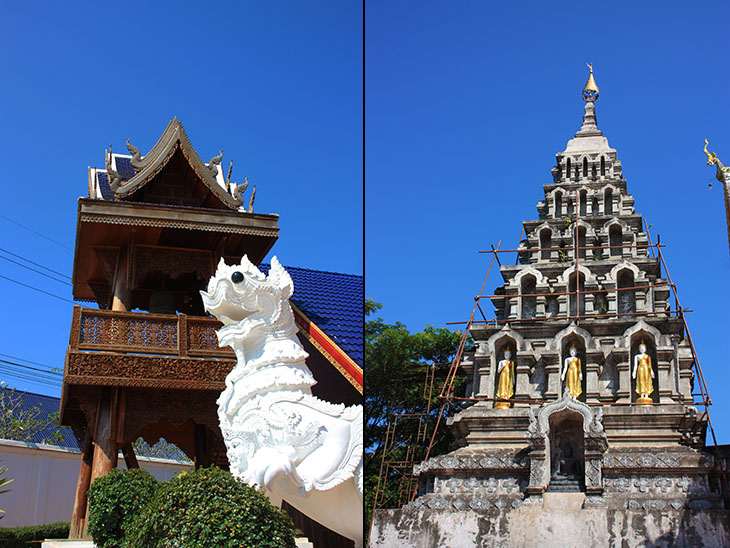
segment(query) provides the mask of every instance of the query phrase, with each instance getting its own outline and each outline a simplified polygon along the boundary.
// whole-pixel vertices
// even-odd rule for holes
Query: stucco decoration
[[[207,292],[200,291],[206,310],[216,316],[224,325],[217,333],[220,345],[233,347],[238,362],[225,379],[226,387],[218,399],[218,414],[232,473],[250,484],[264,487],[275,504],[283,499],[310,517],[342,535],[354,540],[357,547],[362,545],[362,462],[363,448],[362,429],[363,415],[361,406],[335,405],[311,396],[311,386],[317,383],[304,361],[308,356],[295,336],[297,331],[288,301],[293,292],[292,279],[276,258],[272,258],[270,271],[267,277],[244,256],[239,265],[228,266],[222,259],[209,283]]]

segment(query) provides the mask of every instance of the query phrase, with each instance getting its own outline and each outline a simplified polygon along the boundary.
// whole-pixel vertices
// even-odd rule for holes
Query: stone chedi
[[[592,70],[583,93],[585,112],[580,130],[557,157],[550,184],[544,185],[545,199],[538,202],[539,219],[526,221],[517,264],[500,266],[504,283],[491,299],[496,308],[496,322],[472,323],[473,354],[464,356],[460,366],[467,378],[467,396],[479,400],[448,420],[456,441],[456,449],[416,465],[413,473],[420,479],[418,496],[401,509],[376,511],[370,538],[371,546],[405,547],[450,546],[645,546],[646,541],[665,541],[667,546],[727,546],[730,531],[716,459],[704,443],[708,418],[693,405],[694,359],[682,317],[669,309],[669,286],[661,276],[660,258],[649,252],[648,237],[622,174],[621,162],[596,124],[595,103],[599,93]],[[514,360],[514,374],[505,374],[506,361]]]
[[[283,499],[303,513],[336,532],[355,541],[355,547],[361,546],[363,535],[362,458],[363,454],[362,405],[331,404],[312,395],[311,388],[316,382],[305,362],[308,355],[296,337],[297,329],[289,302],[294,290],[291,277],[274,256],[267,277],[245,255],[239,265],[229,266],[222,259],[206,290],[201,292],[205,309],[217,317],[224,325],[217,333],[221,346],[231,346],[238,361],[225,380],[225,388],[218,400],[218,416],[232,473],[250,484],[265,488],[276,505]]]

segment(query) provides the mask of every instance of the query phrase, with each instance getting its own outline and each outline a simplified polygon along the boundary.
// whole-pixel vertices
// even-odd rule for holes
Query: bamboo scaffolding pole
[[[693,312],[692,308],[682,310],[669,310],[657,312],[646,312],[646,311],[626,313],[586,314],[578,315],[565,315],[550,317],[520,318],[504,319],[492,319],[485,322],[477,320],[471,322],[472,325],[476,324],[481,325],[485,323],[490,324],[524,323],[537,322],[565,322],[566,320],[579,319],[611,318],[629,316],[671,316],[671,314],[676,314],[678,318],[681,313]],[[462,325],[467,322],[446,322],[446,325]]]
[[[666,245],[658,243],[656,244],[636,244],[613,246],[609,245],[605,246],[580,246],[577,248],[583,250],[596,249],[614,249],[637,248],[645,249],[662,247],[666,247]],[[546,248],[526,248],[493,250],[481,250],[477,252],[483,254],[490,253],[530,252],[547,251],[556,251],[562,248],[558,247],[550,247]]]
[[[474,299],[490,298],[488,299],[518,297],[538,297],[542,296],[546,297],[568,295],[572,295],[576,293],[576,291],[564,291],[562,292],[538,293],[531,293],[527,294],[517,293],[479,295]],[[649,284],[638,286],[623,287],[619,288],[582,290],[581,289],[580,294],[585,294],[608,293],[619,291],[639,290],[660,287],[671,287],[672,284],[668,282],[662,282],[664,283]]]

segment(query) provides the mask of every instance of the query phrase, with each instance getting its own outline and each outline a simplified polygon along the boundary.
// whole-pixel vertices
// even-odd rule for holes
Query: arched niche
[[[562,218],[562,200],[563,196],[562,191],[554,191],[553,200],[554,198],[554,218]],[[568,167],[570,164],[570,160],[568,160]]]
[[[573,317],[580,315],[584,315],[586,308],[585,303],[586,299],[585,288],[585,274],[579,270],[570,274],[568,282],[569,300],[569,315]]]
[[[583,264],[578,265],[578,269],[583,275],[586,283],[593,284],[597,283],[595,276],[590,269]],[[557,285],[567,284],[569,280],[571,275],[575,272],[575,264],[567,268],[558,276],[557,281]]]
[[[577,400],[585,403],[586,397],[586,347],[585,340],[576,333],[565,336],[561,341],[560,350],[560,363],[561,391],[565,391],[567,388],[568,374],[563,379],[563,374],[565,370],[566,361],[570,356],[570,348],[575,345],[577,357],[580,361],[580,370],[582,377],[581,382],[581,392]]]
[[[521,287],[522,283],[522,279],[526,276],[531,276],[535,278],[536,284],[541,285],[546,284],[547,280],[542,272],[532,266],[526,266],[519,271],[509,282],[509,286],[514,287]]]
[[[537,311],[537,299],[536,295],[537,289],[537,278],[531,274],[527,274],[520,279],[520,302],[520,317],[526,319],[535,318]]]
[[[654,390],[652,397],[653,402],[659,402],[658,388],[657,347],[671,345],[671,340],[669,335],[662,335],[660,331],[655,327],[647,323],[642,319],[624,332],[623,339],[619,344],[630,349],[630,372],[633,373],[633,370],[635,357],[638,353],[638,347],[643,339],[647,347],[647,353],[650,357],[652,362],[652,368],[654,372],[653,384]],[[631,385],[631,399],[634,403],[638,397],[635,391],[636,385],[636,381],[631,373],[630,377]]]
[[[619,247],[623,245],[623,232],[621,226],[617,224],[612,224],[609,228],[609,239],[610,253],[609,253],[611,257],[622,257],[623,248]]]
[[[603,493],[602,470],[603,455],[608,445],[602,422],[602,407],[596,413],[584,403],[574,400],[565,392],[561,399],[541,406],[536,415],[532,407],[528,409],[529,423],[526,434],[529,446],[530,473],[527,491],[529,495],[541,495],[546,489],[565,490],[585,489],[586,495],[599,495]],[[557,481],[566,476],[573,482]],[[566,446],[570,447],[570,451],[564,450]],[[578,469],[583,474],[575,474]]]
[[[611,187],[607,187],[604,192],[604,215],[613,215],[613,191]]]
[[[597,346],[589,332],[579,327],[575,323],[571,323],[570,325],[557,333],[549,343],[549,348],[553,350],[561,350],[566,339],[574,338],[580,340],[584,349],[592,349]]]
[[[634,289],[636,282],[634,272],[628,268],[623,268],[616,274],[617,292],[617,309],[619,316],[624,315],[624,316],[636,313],[636,290]]]
[[[516,333],[512,332],[501,332],[489,339],[488,343],[489,347],[492,352],[493,368],[494,373],[490,392],[496,396],[499,384],[500,375],[498,370],[499,364],[504,359],[504,354],[505,350],[509,349],[511,353],[511,360],[516,363],[516,355],[520,344],[524,345],[524,340],[519,340],[515,337]],[[513,390],[516,385],[516,377],[513,381]],[[494,408],[498,407],[497,402],[494,402]]]
[[[551,415],[549,419],[550,478],[547,489],[549,491],[585,491],[585,450],[583,420],[584,418],[582,414],[574,410],[566,408]]]
[[[586,236],[587,228],[579,224],[577,228],[578,236],[578,240],[577,244],[578,248],[578,255],[580,259],[585,259],[587,250],[585,249],[586,245]]]
[[[588,192],[584,187],[579,192],[579,208],[578,210],[581,217],[585,217],[587,214]]]
[[[539,246],[542,250],[540,255],[542,259],[550,259],[551,251],[552,231],[550,227],[546,226],[539,230]]]
[[[498,332],[493,335],[486,341],[488,350],[493,360],[497,358],[498,352],[502,351],[507,344],[511,343],[514,351],[517,352],[527,350],[524,338],[517,332],[507,325]],[[502,359],[501,354],[500,356],[498,361]]]
[[[657,361],[656,344],[653,337],[647,332],[640,330],[631,336],[630,341],[630,359],[631,381],[631,401],[636,403],[639,397],[636,391],[636,378],[634,378],[634,369],[636,356],[639,355],[639,348],[643,341],[645,345],[647,354],[651,360],[652,370],[654,374],[652,381],[653,390],[651,397],[653,403],[659,403],[659,389],[658,382],[659,376],[657,366]]]

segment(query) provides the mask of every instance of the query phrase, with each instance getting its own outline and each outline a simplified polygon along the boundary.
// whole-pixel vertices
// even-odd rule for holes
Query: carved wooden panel
[[[139,313],[116,311],[85,309],[79,308],[72,323],[71,336],[74,349],[128,353],[175,355],[182,357],[191,356],[233,358],[234,354],[229,348],[219,348],[216,332],[221,326],[220,322],[212,318],[180,315]]]
[[[117,266],[119,254],[119,247],[94,247],[93,249],[101,267],[103,273],[108,285],[112,287]]]
[[[150,271],[158,271],[173,279],[187,273],[195,273],[201,281],[208,279],[212,274],[212,260],[210,250],[194,250],[174,248],[165,248],[153,246],[135,245],[131,289],[137,288],[145,274]]]
[[[187,319],[187,337],[188,350],[192,355],[198,351],[211,352],[219,355],[223,350],[219,346],[216,330],[220,328],[220,324],[217,320],[199,319],[189,316]],[[226,352],[232,355],[232,351]]]
[[[79,347],[89,349],[106,349],[117,348],[121,351],[128,352],[149,352],[169,354],[177,354],[177,316],[162,317],[162,315],[106,313],[100,311],[84,310],[81,318]]]
[[[101,309],[109,309],[109,302],[111,295],[111,291],[110,286],[105,283],[98,283],[88,282],[89,287],[91,288],[96,298],[97,303]]]
[[[171,389],[223,390],[225,377],[235,364],[235,360],[225,360],[165,357],[163,356],[121,355],[113,353],[96,353],[80,352],[69,353],[64,382],[68,384],[80,384],[118,386],[146,386]]]

